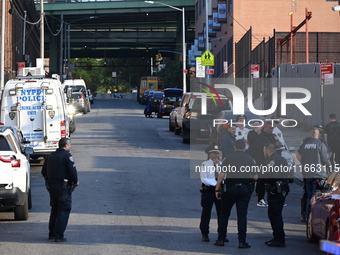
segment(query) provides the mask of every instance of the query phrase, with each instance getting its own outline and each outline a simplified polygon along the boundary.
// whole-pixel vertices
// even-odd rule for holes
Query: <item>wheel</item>
[[[28,209],[31,209],[32,207],[32,202],[31,189],[29,189],[28,194]]]
[[[87,112],[86,106],[83,110],[83,114],[86,114]]]
[[[162,118],[163,117],[161,113],[159,111],[157,114],[157,118]]]
[[[171,121],[169,117],[169,131],[173,131],[176,129],[171,125]]]
[[[190,143],[190,129],[187,128],[184,124],[184,122],[182,126],[182,131],[183,143]]]
[[[318,240],[318,239],[313,233],[312,215],[311,211],[310,210],[308,217],[308,219],[306,225],[306,234],[308,242],[317,242]]]
[[[23,205],[17,206],[15,207],[14,212],[14,216],[15,220],[27,220],[28,218],[28,195],[26,194],[25,200]]]

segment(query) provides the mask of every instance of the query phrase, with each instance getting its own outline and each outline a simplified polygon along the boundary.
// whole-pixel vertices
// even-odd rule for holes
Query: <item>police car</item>
[[[18,140],[10,129],[0,132],[0,167],[1,171],[0,178],[0,211],[14,211],[14,216],[15,220],[28,220],[28,211],[32,206],[30,183],[30,167],[28,157],[28,155],[33,153],[33,149],[30,147],[26,147],[22,150]]]
[[[11,80],[6,83],[2,92],[0,125],[18,126],[26,140],[30,142],[30,147],[34,147],[34,154],[30,156],[35,159],[41,156],[45,156],[56,150],[58,146],[58,141],[62,138],[69,137],[69,119],[67,113],[65,95],[63,92],[61,84],[57,76],[50,78],[46,78],[43,76],[26,76]]]

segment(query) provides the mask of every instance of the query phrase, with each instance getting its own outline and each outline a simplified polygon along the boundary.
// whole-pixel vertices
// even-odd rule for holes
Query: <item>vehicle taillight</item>
[[[65,120],[64,120],[60,122],[61,132],[61,138],[66,138],[66,125]]]
[[[11,166],[14,167],[20,167],[21,163],[21,160],[19,159],[15,159],[11,160]]]
[[[0,156],[0,161],[1,161],[5,163],[11,163],[11,166],[14,167],[20,167],[21,163],[20,159],[13,159],[12,156],[8,155],[4,155]]]
[[[9,155],[1,155],[0,157],[0,161],[4,162],[5,163],[10,163],[11,162],[11,158],[13,158]]]

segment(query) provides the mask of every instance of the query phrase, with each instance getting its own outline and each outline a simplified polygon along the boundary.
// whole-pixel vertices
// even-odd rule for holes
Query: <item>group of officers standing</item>
[[[229,217],[232,207],[236,203],[239,248],[250,248],[251,246],[246,240],[248,205],[256,182],[256,193],[258,197],[257,206],[268,207],[268,216],[273,232],[273,238],[264,242],[269,247],[286,247],[284,225],[282,217],[282,210],[285,205],[285,199],[289,192],[289,183],[294,180],[288,171],[261,171],[262,166],[268,169],[283,169],[288,167],[286,159],[280,155],[281,150],[286,146],[281,132],[277,127],[278,122],[271,120],[261,126],[259,122],[253,122],[254,130],[246,130],[241,120],[245,120],[245,116],[239,116],[237,120],[239,124],[237,128],[231,125],[227,127],[227,133],[221,137],[221,142],[219,146],[209,146],[206,150],[209,159],[202,163],[200,174],[202,183],[201,194],[201,202],[202,210],[200,226],[203,242],[209,242],[209,225],[212,207],[215,203],[218,220],[218,238],[213,245],[224,246],[224,243],[230,241],[226,238]],[[340,124],[336,119],[336,114],[330,114],[328,123],[323,130],[319,127],[312,127],[309,136],[302,141],[296,155],[301,164],[304,186],[304,191],[301,201],[301,221],[305,222],[309,216],[310,200],[316,192],[316,184],[318,180],[327,178],[332,168],[340,166]],[[258,168],[259,172],[245,172],[240,170],[246,166]],[[312,166],[322,168],[321,172],[308,171]],[[267,192],[267,204],[264,199],[265,192]],[[223,161],[220,161],[220,150],[222,154]],[[232,169],[237,171],[227,171]]]
[[[215,203],[218,219],[218,238],[213,245],[224,246],[224,243],[230,241],[226,238],[228,222],[231,210],[234,204],[236,204],[239,248],[249,248],[252,246],[246,241],[247,221],[247,214],[249,202],[257,179],[257,193],[260,200],[264,199],[265,191],[267,191],[268,211],[268,215],[273,232],[273,238],[265,242],[266,245],[273,247],[285,247],[285,234],[283,226],[282,211],[289,188],[288,184],[289,180],[286,172],[276,173],[268,171],[264,176],[261,171],[255,172],[245,172],[240,169],[246,167],[250,167],[247,169],[259,169],[263,166],[267,166],[272,168],[279,167],[288,167],[286,159],[285,160],[276,149],[282,145],[279,141],[277,136],[272,133],[273,129],[273,122],[265,122],[262,129],[258,130],[251,130],[256,133],[252,139],[249,131],[247,138],[254,141],[249,142],[246,138],[236,139],[236,133],[240,133],[244,128],[241,123],[241,129],[231,125],[227,127],[227,133],[221,137],[221,146],[210,146],[205,150],[208,155],[208,160],[202,163],[200,175],[202,183],[201,194],[201,202],[202,210],[200,228],[203,242],[209,242],[209,225],[212,207]],[[245,119],[245,116],[239,116],[237,120]],[[221,149],[223,162],[220,161],[220,150]],[[234,171],[228,171],[228,169],[234,169]]]

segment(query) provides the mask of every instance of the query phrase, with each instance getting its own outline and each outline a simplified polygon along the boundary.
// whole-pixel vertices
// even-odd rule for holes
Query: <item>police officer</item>
[[[263,149],[265,144],[270,143],[275,144],[276,148],[280,148],[282,146],[276,135],[273,134],[273,131],[274,127],[272,121],[267,121],[269,122],[265,122],[260,134],[257,136],[254,142],[254,146],[252,150],[254,151],[254,154],[252,154],[256,162],[259,167],[265,164],[267,162],[263,153]],[[264,180],[261,175],[260,177],[259,175],[256,186],[256,192],[258,197],[258,201],[257,206],[262,207],[266,207],[269,205],[265,202],[264,198],[265,194]]]
[[[304,218],[301,218],[301,221],[305,221],[308,219],[309,209],[310,200],[316,192],[316,181],[320,178],[326,178],[328,175],[329,167],[331,166],[330,155],[330,150],[324,142],[320,140],[320,130],[314,127],[310,133],[310,137],[304,139],[296,155],[297,159],[301,162],[301,168],[303,171],[303,176],[305,179],[305,189],[307,197],[305,209],[305,213]]]
[[[247,173],[242,172],[242,167],[249,167],[256,170],[257,166],[254,159],[245,153],[245,147],[246,145],[244,140],[240,139],[235,141],[235,152],[228,155],[224,160],[222,164],[222,170],[218,178],[216,186],[216,197],[221,200],[221,209],[218,228],[218,240],[213,244],[219,246],[224,246],[224,242],[229,241],[226,238],[228,222],[231,210],[234,204],[236,204],[238,223],[238,232],[239,248],[251,248],[250,244],[246,242],[247,218],[247,214],[248,206],[253,189],[254,181],[254,177],[256,180],[256,172],[252,179],[248,171]],[[225,184],[221,184],[223,180]]]
[[[222,159],[223,161],[226,156],[235,151],[234,146],[236,140],[235,135],[236,131],[236,127],[232,125],[229,125],[227,128],[227,132],[221,138],[221,143]]]
[[[267,160],[265,166],[261,169],[266,172],[265,176],[265,185],[267,193],[268,209],[268,215],[271,225],[273,232],[273,238],[265,242],[268,246],[273,247],[285,247],[285,237],[284,226],[282,216],[282,210],[284,205],[285,199],[289,191],[288,180],[288,172],[285,171],[288,170],[288,165],[286,159],[281,156],[276,152],[276,148],[274,144],[266,143],[263,150],[266,160]]]
[[[66,138],[61,138],[59,141],[57,150],[49,155],[45,160],[41,173],[45,179],[46,185],[50,195],[50,200],[51,210],[49,222],[49,239],[58,242],[65,242],[64,234],[68,221],[71,209],[71,202],[72,204],[71,194],[75,186],[79,186],[76,167],[72,155],[70,154],[71,144],[70,139]]]
[[[214,203],[217,215],[217,219],[219,218],[220,208],[220,201],[215,196],[215,188],[217,181],[216,181],[218,174],[218,170],[221,165],[221,161],[219,159],[220,153],[217,146],[210,146],[205,150],[208,155],[208,160],[204,161],[201,165],[200,172],[200,178],[202,183],[201,192],[201,201],[202,211],[201,215],[200,228],[202,236],[202,242],[209,242],[210,240],[208,235],[209,233],[209,225],[211,217],[211,213]]]

